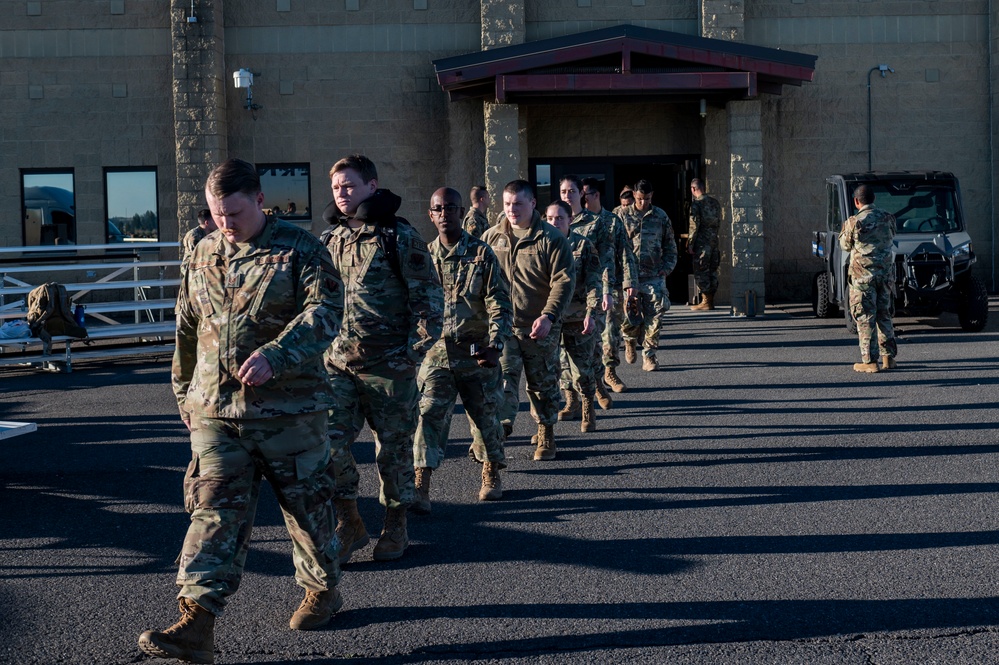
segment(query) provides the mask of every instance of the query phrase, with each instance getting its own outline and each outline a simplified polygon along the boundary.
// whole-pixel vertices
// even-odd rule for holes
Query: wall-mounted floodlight
[[[700,101],[699,110],[699,114],[701,118],[705,118],[707,114],[707,108],[706,99],[702,98]]]
[[[253,80],[255,75],[259,76],[259,73],[256,74],[249,70],[242,68],[233,73],[234,86],[238,89],[245,88],[247,92],[245,103],[242,107],[253,112],[263,107],[253,102],[252,95],[252,90]]]

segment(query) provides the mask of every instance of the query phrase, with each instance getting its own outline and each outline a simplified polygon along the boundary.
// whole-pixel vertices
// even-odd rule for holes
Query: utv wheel
[[[813,284],[812,297],[813,312],[817,318],[830,318],[835,316],[837,307],[830,300],[830,274],[827,272],[821,272],[816,274]]]
[[[984,280],[976,274],[969,274],[966,279],[962,280],[957,312],[961,328],[966,331],[973,332],[981,331],[987,323],[989,302],[987,290]]]

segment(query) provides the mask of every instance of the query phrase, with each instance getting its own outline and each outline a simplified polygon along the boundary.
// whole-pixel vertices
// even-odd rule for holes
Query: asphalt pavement
[[[778,305],[751,319],[675,306],[666,318],[659,355],[662,370],[647,374],[637,365],[623,365],[620,373],[628,388],[609,411],[598,411],[598,431],[581,435],[577,422],[556,425],[557,460],[532,462],[526,403],[508,442],[503,501],[477,502],[478,466],[465,456],[470,440],[465,418],[455,417],[446,463],[433,477],[433,513],[409,519],[410,548],[397,562],[375,563],[369,545],[346,567],[341,587],[346,603],[326,631],[292,633],[286,623],[303,596],[293,579],[290,545],[273,493],[264,489],[243,585],[216,626],[216,662],[225,664],[322,662],[393,663],[720,663],[978,664],[999,662],[998,514],[999,303],[993,298],[990,324],[983,333],[961,333],[955,318],[896,320],[900,335],[897,370],[868,375],[852,372],[858,346],[840,319],[815,320],[805,304]],[[75,363],[72,375],[0,369],[0,420],[37,422],[38,431],[0,442],[0,662],[16,664],[168,662],[145,658],[135,645],[141,631],[169,627],[177,617],[174,561],[187,526],[180,486],[190,450],[169,389],[169,363],[121,359]],[[373,536],[382,527],[371,436],[367,429],[354,449],[362,470],[360,510]]]

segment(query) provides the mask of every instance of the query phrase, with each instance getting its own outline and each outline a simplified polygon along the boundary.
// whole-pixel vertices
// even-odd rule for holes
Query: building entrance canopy
[[[816,56],[623,24],[614,27],[467,54],[434,61],[438,82],[452,101],[479,97],[498,103],[522,103],[526,101],[598,101],[602,98],[685,101],[705,98],[716,103],[757,97],[759,93],[781,94],[784,85],[799,85],[813,80]]]

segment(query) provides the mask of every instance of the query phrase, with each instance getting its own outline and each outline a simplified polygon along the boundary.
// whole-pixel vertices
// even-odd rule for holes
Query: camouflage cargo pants
[[[637,344],[643,351],[643,355],[654,355],[658,347],[663,317],[670,307],[669,295],[665,285],[665,277],[660,277],[648,280],[643,280],[638,288],[640,305],[645,320],[641,326],[633,327],[628,324],[626,318],[622,323],[622,332],[625,340],[636,340]]]
[[[565,322],[562,327],[560,360],[561,368],[561,390],[573,390],[590,398],[594,396],[596,387],[595,362],[599,357],[595,355],[599,334],[597,329],[586,335],[582,334],[584,322]]]
[[[516,328],[504,348],[501,360],[503,375],[503,401],[500,407],[500,422],[513,425],[520,406],[519,391],[521,373],[526,376],[527,394],[532,413],[537,421],[543,424],[556,424],[559,403],[558,382],[560,369],[558,355],[561,326],[556,322],[544,340],[530,339],[530,329]]]
[[[620,363],[620,349],[622,342],[621,326],[624,319],[624,309],[626,305],[626,298],[622,288],[616,288],[614,294],[614,306],[604,314],[604,326],[601,333],[602,347],[602,362],[605,367],[617,367]]]
[[[185,506],[192,519],[178,562],[179,597],[190,598],[219,615],[224,610],[228,597],[238,589],[247,554],[258,499],[261,478],[266,478],[276,494],[293,546],[293,559],[299,586],[319,592],[335,586],[340,578],[334,516],[331,501],[333,486],[329,471],[330,457],[326,434],[325,412],[252,420],[233,420],[192,418],[192,458],[184,480]]]
[[[336,407],[329,412],[329,432],[330,452],[335,480],[335,498],[357,499],[359,491],[359,475],[351,447],[367,421],[375,441],[375,459],[380,481],[379,502],[390,509],[409,505],[414,499],[413,438],[418,419],[416,367],[397,360],[390,360],[356,371],[331,368],[329,372]]]
[[[477,363],[450,367],[431,366],[425,363],[420,371],[418,383],[420,387],[419,422],[414,439],[414,466],[437,469],[443,461],[456,399],[460,396],[476,442],[473,446],[478,462],[490,461],[498,463],[501,469],[506,466],[502,431],[498,414],[500,395],[499,387],[501,375],[499,367],[491,368],[479,367]]]
[[[881,357],[896,357],[897,349],[892,320],[894,304],[890,281],[882,278],[860,286],[851,285],[849,289],[849,303],[851,315],[856,319],[862,361],[866,363]],[[875,328],[877,333],[875,342]]]
[[[717,292],[718,286],[718,270],[720,263],[720,256],[717,235],[713,235],[703,241],[698,238],[698,242],[693,248],[692,259],[694,280],[701,293],[711,295]]]

